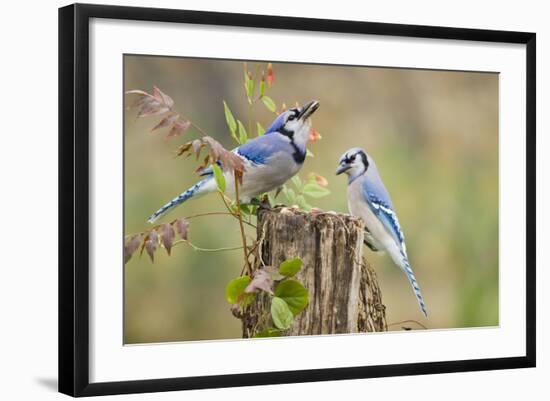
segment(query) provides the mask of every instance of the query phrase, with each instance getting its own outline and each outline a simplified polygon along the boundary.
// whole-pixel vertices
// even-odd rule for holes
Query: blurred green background
[[[330,196],[311,202],[322,209],[347,212],[346,177],[333,175],[339,158],[349,147],[362,146],[375,160],[392,198],[405,234],[409,256],[428,307],[428,320],[421,314],[407,279],[386,255],[373,253],[365,247],[366,256],[376,268],[390,324],[413,318],[429,328],[498,326],[498,74],[486,73],[273,63],[275,83],[267,93],[279,105],[284,102],[290,106],[317,98],[321,106],[314,116],[313,125],[323,138],[308,147],[316,156],[307,159],[299,175],[304,178],[313,171],[329,179]],[[224,293],[225,283],[241,274],[242,251],[207,253],[194,251],[184,243],[174,249],[171,257],[159,249],[154,265],[145,254],[140,258],[137,253],[125,266],[125,343],[132,343],[239,338],[241,334],[240,322],[231,315]],[[243,86],[243,62],[144,56],[125,56],[125,90],[142,89],[151,92],[154,84],[173,98],[179,112],[192,120],[229,149],[235,146],[226,126],[222,101],[226,99],[236,118],[247,121],[248,107]],[[136,110],[125,110],[125,235],[148,229],[147,217],[162,205],[197,181],[194,158],[173,158],[177,146],[200,135],[190,129],[181,137],[165,141],[165,132],[148,132],[160,119],[156,117],[136,118]],[[240,245],[238,224],[228,216],[214,216],[191,220],[190,239],[196,245],[207,248],[231,247]],[[177,217],[224,210],[219,198],[213,195],[185,203],[160,222],[168,222]],[[267,128],[275,116],[259,102],[253,109],[254,118]],[[389,328],[400,331],[403,326],[418,328],[414,323],[397,323]],[[267,64],[249,62],[248,67],[253,73]],[[130,104],[135,98],[128,96],[125,103]]]

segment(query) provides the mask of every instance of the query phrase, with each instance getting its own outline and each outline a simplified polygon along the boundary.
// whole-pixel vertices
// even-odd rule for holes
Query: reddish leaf
[[[192,147],[192,142],[188,142],[184,144],[178,147],[178,148],[176,151],[176,156],[181,156],[184,154],[189,152],[189,151]]]
[[[309,179],[315,181],[319,186],[324,187],[328,187],[328,180],[324,177],[320,175],[313,173],[312,172],[309,176]]]
[[[141,96],[151,96],[148,93],[142,90],[134,89],[136,90],[129,90],[124,93],[129,94],[137,94]]]
[[[173,124],[178,120],[179,116],[178,114],[173,114],[171,113],[165,117],[154,127],[149,131],[152,132],[158,129],[162,128],[167,127]]]
[[[235,153],[226,149],[218,142],[210,136],[205,136],[201,138],[187,143],[179,147],[176,153],[178,157],[185,154],[195,154],[198,158],[203,147],[208,147],[208,154],[205,158],[202,165],[196,171],[200,171],[208,166],[208,165],[219,161],[225,171],[232,170],[238,173],[238,178],[242,178],[242,174],[246,171],[244,165],[242,158]]]
[[[272,63],[269,63],[267,67],[267,74],[266,78],[268,86],[270,89],[273,84],[274,80],[274,75]]]
[[[169,111],[169,108],[165,107],[161,105],[155,100],[150,100],[143,102],[138,113],[137,117],[140,118],[152,116],[161,115]]]
[[[150,232],[149,233],[144,243],[145,250],[146,250],[153,263],[154,261],[154,254],[158,247],[159,239],[157,232],[154,230]]]
[[[309,135],[309,139],[311,143],[314,143],[323,138],[321,136],[319,133],[315,128],[311,128]]]
[[[218,142],[209,136],[206,136],[201,139],[209,148],[209,153],[213,162],[219,161],[222,165],[224,169],[229,169],[234,170],[241,173],[244,173],[244,166],[242,158],[235,153],[227,150]]]
[[[162,104],[171,109],[174,106],[174,102],[172,98],[166,94],[161,91],[157,86],[154,86],[153,91],[153,96],[161,102]]]
[[[147,98],[148,95],[146,94],[143,96],[141,96],[136,99],[128,108],[129,109],[135,108],[140,109],[142,105],[148,101]],[[127,94],[132,93],[138,93],[142,91],[128,91]]]
[[[173,123],[173,124],[167,136],[168,138],[171,137],[179,136],[180,135],[184,132],[191,126],[191,122],[186,120],[178,120]]]
[[[274,281],[273,272],[269,270],[270,266],[265,268],[256,270],[253,274],[253,278],[252,280],[245,289],[245,293],[252,293],[256,292],[260,290],[264,291],[270,294],[273,294],[273,287]]]
[[[167,251],[168,255],[170,255],[173,242],[175,237],[175,233],[173,227],[169,224],[163,224],[161,227],[161,238],[163,245]]]
[[[163,93],[155,86],[153,95],[141,90],[130,90],[125,93],[128,94],[135,94],[140,96],[132,106],[133,107],[138,109],[137,117],[144,117],[164,114],[170,111],[174,104],[171,98]]]
[[[134,252],[138,249],[142,239],[142,234],[137,234],[135,235],[134,235],[128,240],[124,246],[124,263],[126,264],[131,258]]]
[[[193,141],[192,140],[191,145],[194,153],[195,153],[197,161],[198,159],[201,151],[204,146],[204,144],[199,140],[197,139]]]
[[[210,162],[209,164],[210,159],[210,155],[208,154],[207,154],[204,159],[200,166],[194,171],[197,173],[202,173],[206,168],[210,166]]]
[[[173,223],[176,230],[181,238],[181,239],[186,240],[188,239],[188,234],[189,222],[183,218],[178,218]]]
[[[210,159],[210,155],[208,154],[207,154],[204,159],[203,162],[203,166],[205,167],[209,165],[210,163],[209,164]]]

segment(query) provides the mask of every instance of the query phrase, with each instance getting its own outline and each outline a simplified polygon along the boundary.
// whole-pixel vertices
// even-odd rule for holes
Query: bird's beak
[[[348,164],[340,164],[336,170],[336,175],[339,175],[345,172],[351,168],[352,167]]]
[[[302,107],[300,114],[298,115],[298,119],[306,121],[305,120],[308,118],[319,108],[319,102],[315,100],[313,100],[308,103]]]

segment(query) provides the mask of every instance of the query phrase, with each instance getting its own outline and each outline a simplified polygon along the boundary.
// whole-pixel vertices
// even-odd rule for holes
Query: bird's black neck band
[[[294,140],[294,132],[286,129],[285,127],[281,127],[279,131],[281,134],[289,138],[290,142],[290,144],[292,147],[294,151],[292,155],[294,160],[297,164],[301,164],[304,162],[306,155],[306,151],[304,148],[303,150],[298,147]]]

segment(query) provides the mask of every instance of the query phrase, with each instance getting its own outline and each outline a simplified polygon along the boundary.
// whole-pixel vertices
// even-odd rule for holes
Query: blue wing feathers
[[[401,229],[397,216],[391,207],[378,199],[373,195],[370,200],[371,204],[377,205],[378,216],[382,219],[384,223],[390,230],[392,234],[396,236],[400,243],[404,243],[404,235]]]
[[[266,164],[271,156],[278,152],[291,150],[289,143],[283,139],[282,135],[264,135],[254,139],[240,146],[234,150],[235,152],[251,162],[251,163],[259,165]]]
[[[281,135],[263,135],[263,136],[255,138],[246,143],[235,148],[231,151],[239,155],[254,165],[263,165],[268,163],[271,156],[279,152],[284,151],[288,152],[293,150],[289,144],[289,142],[284,140]],[[200,171],[199,176],[208,176],[213,174],[211,166]],[[222,166],[218,161],[218,165]]]
[[[404,235],[402,231],[396,214],[393,210],[392,204],[386,191],[384,199],[368,189],[368,182],[363,188],[366,201],[373,212],[385,226],[396,241],[396,242],[400,244],[403,249],[406,249]]]

